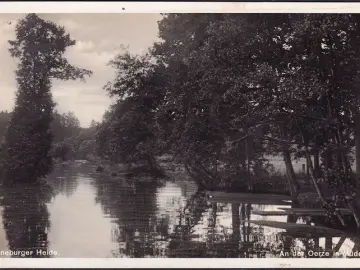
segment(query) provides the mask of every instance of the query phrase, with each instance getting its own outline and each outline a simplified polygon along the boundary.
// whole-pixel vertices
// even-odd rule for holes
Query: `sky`
[[[114,78],[114,69],[106,64],[124,49],[121,47],[126,46],[131,53],[138,54],[145,52],[158,38],[158,27],[157,23],[161,18],[161,14],[142,14],[37,14],[42,18],[56,23],[64,27],[71,37],[77,41],[76,45],[69,48],[65,54],[70,63],[78,67],[89,69],[93,71],[93,75],[84,83],[80,81],[53,81],[52,94],[57,105],[57,109],[61,114],[72,110],[80,120],[81,126],[85,127],[89,126],[91,120],[100,121],[104,113],[113,101],[107,95],[103,88],[106,83]],[[17,88],[14,72],[17,66],[16,60],[10,57],[8,41],[15,38],[15,28],[17,20],[25,16],[27,14],[0,14],[0,110],[12,111],[14,104],[15,93]]]

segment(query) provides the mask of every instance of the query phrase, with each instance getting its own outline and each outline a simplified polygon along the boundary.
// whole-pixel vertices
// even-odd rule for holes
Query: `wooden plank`
[[[308,236],[308,237],[321,234],[322,235],[337,237],[340,236],[344,236],[345,232],[321,226],[314,226],[303,224],[290,223],[282,222],[271,221],[261,220],[256,220],[252,221],[248,221],[253,224],[257,225],[277,228],[286,230],[288,235],[294,236],[298,236],[303,235]]]
[[[254,210],[256,211],[252,211],[251,214],[259,215],[264,216],[284,216],[289,215],[284,211],[260,211]]]
[[[327,232],[312,231],[314,232],[295,230],[290,229],[285,232],[281,232],[277,235],[281,235],[284,238],[289,237],[294,239],[303,238],[317,238],[328,237],[330,234]],[[344,237],[345,232],[339,231],[337,232],[335,232],[331,233],[331,237]]]
[[[326,211],[325,210],[321,211],[311,211],[311,209],[307,211],[302,211],[298,212],[294,211],[256,211],[256,210],[251,212],[252,214],[264,216],[286,216],[292,214],[290,215],[305,216],[324,216],[326,215]],[[351,215],[351,213],[349,212],[343,212],[342,215]],[[283,208],[278,208],[281,209],[285,209]]]
[[[246,198],[257,199],[263,199],[265,198],[271,200],[286,200],[291,201],[291,197],[286,195],[267,194],[249,193],[237,193],[225,192],[214,191],[210,192],[206,192],[209,197],[217,198],[221,198],[223,197],[233,199],[242,199]]]
[[[309,201],[314,201],[318,199],[319,197],[317,192],[313,191],[308,191],[310,192],[303,192],[299,193],[298,198],[302,200]],[[323,194],[326,199],[331,199],[332,197],[332,193],[329,191],[324,191]]]
[[[233,204],[231,203],[239,204],[244,203],[262,205],[277,205],[282,206],[291,205],[291,202],[280,201],[263,199],[245,199],[247,198],[240,199],[236,199],[218,198],[211,198],[207,199],[211,202],[216,203],[228,203]]]
[[[282,195],[262,194],[239,193],[214,192],[207,192],[208,198],[209,201],[219,203],[249,203],[254,204],[277,205],[291,205],[290,197]]]
[[[346,238],[347,237],[341,237],[339,240],[339,241],[334,248],[334,252],[338,252],[340,249],[343,243],[345,242]]]
[[[326,215],[327,213],[328,212],[324,209],[320,208],[313,208],[315,209],[309,208],[279,208],[279,209],[284,211],[289,214],[304,215],[314,216],[315,215]],[[340,208],[339,210],[342,216],[343,215],[352,215],[351,211],[348,209],[344,208]]]
[[[278,208],[281,210],[289,212],[310,212],[308,211],[315,212],[324,212],[325,210],[326,209],[318,208]]]

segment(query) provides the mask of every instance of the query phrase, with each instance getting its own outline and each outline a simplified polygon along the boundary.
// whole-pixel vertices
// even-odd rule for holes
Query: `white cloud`
[[[86,52],[92,52],[95,48],[95,44],[91,41],[82,41],[80,40],[79,42],[78,40],[73,48],[73,50],[74,50],[79,53]]]

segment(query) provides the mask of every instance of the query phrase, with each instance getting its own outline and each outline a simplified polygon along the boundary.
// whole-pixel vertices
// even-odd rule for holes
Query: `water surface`
[[[332,257],[344,257],[352,251],[359,251],[359,241],[355,238],[343,238],[327,235],[312,236],[302,235],[295,237],[285,230],[251,224],[248,220],[267,220],[289,222],[289,216],[261,216],[252,214],[252,210],[275,210],[285,206],[238,203],[214,203],[198,192],[195,184],[190,181],[176,178],[158,182],[147,181],[136,183],[122,178],[109,178],[95,172],[94,167],[84,162],[78,161],[71,164],[58,166],[48,178],[48,182],[52,189],[45,188],[13,188],[4,191],[1,209],[0,245],[1,257],[10,256],[4,251],[13,251],[12,255],[16,257],[15,251],[26,251],[33,253],[28,257],[64,257],[87,258],[126,257],[140,258],[149,257],[270,257],[292,256],[305,257],[309,250],[316,251],[329,250]],[[297,254],[284,255],[286,251],[298,251]],[[299,219],[296,223],[305,223],[307,220]]]

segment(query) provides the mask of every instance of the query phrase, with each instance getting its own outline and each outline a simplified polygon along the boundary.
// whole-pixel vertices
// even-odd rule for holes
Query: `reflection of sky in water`
[[[76,192],[70,197],[60,194],[56,196],[48,207],[50,214],[51,225],[49,238],[50,244],[50,249],[55,250],[62,256],[67,257],[108,257],[115,250],[117,246],[114,242],[110,241],[114,225],[109,218],[105,218],[100,205],[94,203],[94,190],[90,183],[90,179],[82,178]]]
[[[231,204],[223,204],[217,204],[217,208],[216,225],[214,229],[214,233],[221,235],[229,235],[233,233],[232,224],[232,213]],[[208,228],[208,222],[211,217],[212,212],[213,211],[209,210],[204,213],[200,223],[196,226],[194,228],[196,232],[194,233],[200,236],[198,239],[200,241],[206,241],[206,232]],[[251,224],[251,228],[258,232],[260,227],[263,229],[261,231],[263,235],[268,236],[273,236],[280,232],[284,232],[285,230],[273,228]],[[255,215],[251,214],[250,220],[269,220],[286,222],[286,216],[263,216]],[[274,211],[283,206],[276,206],[252,205],[252,210]],[[245,225],[248,226],[248,220],[244,218]],[[219,211],[220,208],[223,211]]]
[[[159,188],[157,191],[157,202],[156,202],[158,209],[157,208],[158,215],[164,216],[165,215],[169,217],[170,219],[174,218],[178,217],[177,216],[176,212],[181,210],[186,204],[186,198],[182,196],[180,187],[174,183],[170,182],[166,183],[164,187]]]
[[[169,233],[173,233],[173,226],[179,222],[179,216],[181,212],[184,212],[184,208],[186,207],[187,199],[196,192],[194,190],[190,190],[186,199],[183,195],[182,189],[176,183],[170,182],[166,182],[165,185],[157,190],[156,202],[157,208],[156,214],[158,218],[165,218],[169,220]]]

